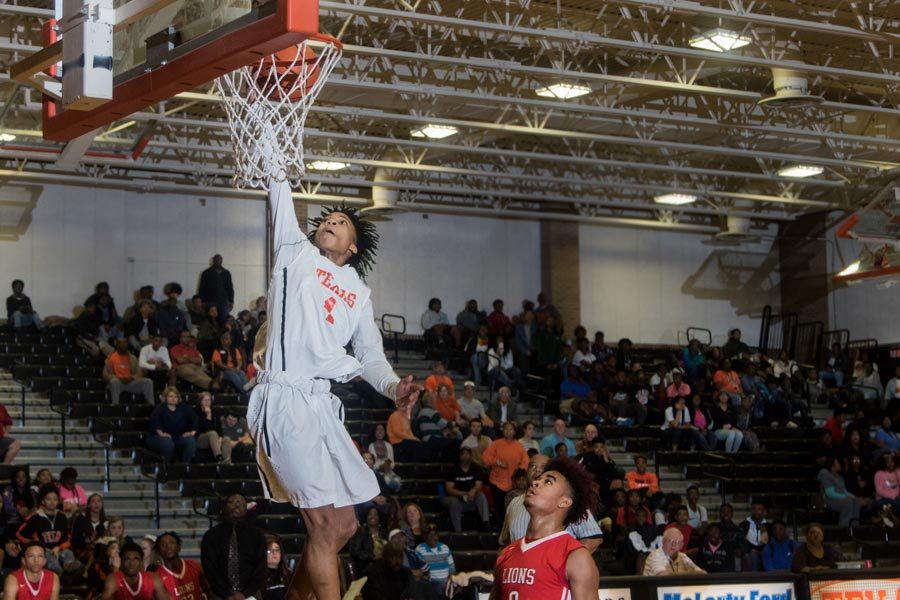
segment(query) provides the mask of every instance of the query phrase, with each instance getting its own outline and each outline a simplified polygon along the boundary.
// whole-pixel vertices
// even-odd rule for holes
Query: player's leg
[[[357,523],[353,506],[336,508],[331,505],[312,509],[300,509],[307,529],[307,541],[300,566],[294,574],[287,595],[287,600],[308,600],[312,594],[318,600],[338,600],[340,596],[340,580],[338,566],[338,553],[354,534],[357,528]]]

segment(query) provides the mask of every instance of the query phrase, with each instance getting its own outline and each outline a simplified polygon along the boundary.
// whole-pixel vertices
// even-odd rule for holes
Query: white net
[[[269,182],[278,183],[287,180],[296,185],[305,172],[303,136],[305,123],[309,110],[341,56],[342,50],[340,43],[335,40],[306,40],[291,48],[234,71],[217,79],[216,86],[226,108],[236,165],[234,181],[237,186],[268,189]]]

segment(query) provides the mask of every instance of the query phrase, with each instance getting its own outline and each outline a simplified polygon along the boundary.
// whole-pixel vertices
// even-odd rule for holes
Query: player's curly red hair
[[[572,492],[572,504],[564,520],[564,525],[569,525],[580,521],[585,518],[589,510],[596,509],[599,497],[599,488],[593,476],[580,464],[569,458],[557,458],[548,462],[544,469],[544,473],[554,471],[563,476]]]

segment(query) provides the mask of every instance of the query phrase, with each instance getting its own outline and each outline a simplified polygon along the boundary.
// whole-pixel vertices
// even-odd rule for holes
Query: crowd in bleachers
[[[900,369],[886,382],[864,351],[852,355],[838,344],[819,365],[798,365],[785,352],[773,359],[751,349],[735,328],[724,345],[705,347],[696,339],[667,356],[648,363],[629,338],[609,347],[602,331],[589,338],[584,327],[565,328],[562,316],[543,294],[510,316],[498,299],[489,315],[470,299],[451,325],[439,299],[432,299],[421,320],[431,371],[418,404],[393,410],[369,388],[353,387],[378,421],[351,433],[378,481],[381,494],[356,509],[361,526],[347,548],[352,575],[372,574],[372,587],[362,595],[371,598],[376,585],[415,586],[419,593],[441,596],[456,568],[453,544],[459,534],[508,543],[521,528],[522,495],[541,468],[543,457],[569,456],[581,462],[596,478],[602,494],[590,520],[571,532],[589,547],[609,550],[628,573],[804,569],[838,562],[841,553],[822,539],[828,527],[810,522],[801,543],[795,539],[775,495],[755,496],[748,515],[736,518],[730,503],[705,508],[697,486],[665,490],[643,454],[636,451],[632,470],[614,462],[606,442],[641,430],[653,437],[647,451],[660,454],[686,452],[755,453],[767,450],[765,433],[814,428],[811,410],[820,406],[833,410],[818,441],[809,443],[810,467],[817,470],[824,516],[845,528],[853,522],[875,523],[893,537],[900,531],[900,473],[896,461],[899,449]],[[142,443],[168,463],[253,463],[255,448],[242,412],[254,382],[254,342],[266,318],[265,296],[234,317],[230,278],[219,257],[201,277],[200,292],[185,306],[179,283],[166,284],[161,304],[148,285],[120,318],[108,286],[101,282],[69,325],[77,344],[102,364],[110,405],[137,398],[151,406]],[[47,547],[49,565],[64,573],[67,562],[86,572],[93,593],[101,593],[104,576],[118,568],[115,547],[125,544],[124,524],[104,515],[101,495],[86,496],[64,471],[57,482],[43,469],[30,488],[19,471],[4,495],[8,533],[3,568],[12,570],[26,540],[39,538]],[[17,280],[7,304],[10,330],[41,331],[45,326]],[[282,594],[288,571],[269,560],[273,596]],[[160,540],[141,540],[149,567]],[[417,463],[435,467],[425,482],[415,477]],[[52,521],[54,536],[32,531],[36,522]],[[460,386],[447,369],[461,371],[468,379]],[[543,416],[557,417],[550,431],[543,432]],[[523,417],[538,407],[544,411],[534,423]],[[396,580],[407,568],[410,580]]]

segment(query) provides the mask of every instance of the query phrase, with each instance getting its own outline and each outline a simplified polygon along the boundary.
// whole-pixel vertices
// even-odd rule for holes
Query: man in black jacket
[[[84,309],[79,316],[70,322],[70,326],[76,333],[76,343],[90,353],[94,358],[98,358],[102,352],[103,356],[109,356],[115,349],[102,339],[99,334],[101,321],[95,302],[89,301],[84,305]]]
[[[204,534],[201,544],[201,558],[202,566],[210,585],[212,600],[244,600],[252,596],[259,598],[267,568],[266,555],[266,544],[263,533],[253,524],[246,521],[247,501],[241,494],[234,494],[228,497],[222,511],[222,521]]]
[[[205,305],[217,305],[219,312],[219,319],[221,323],[225,322],[234,303],[234,291],[230,272],[222,266],[223,260],[222,255],[216,254],[212,259],[212,266],[201,273],[198,291]]]
[[[397,542],[390,542],[384,547],[381,559],[370,566],[364,574],[368,579],[362,590],[362,596],[364,600],[399,600],[420,599],[426,596],[416,584],[415,578],[409,568],[403,566],[404,550]]]

